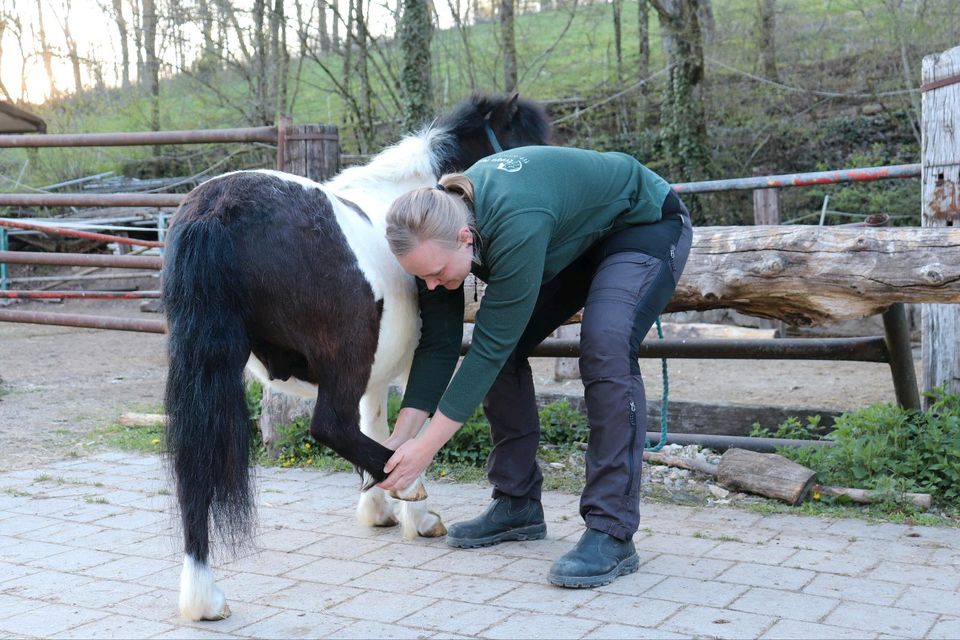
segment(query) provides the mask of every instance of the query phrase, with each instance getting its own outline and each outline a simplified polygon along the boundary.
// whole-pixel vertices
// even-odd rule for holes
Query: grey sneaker
[[[496,497],[481,515],[468,521],[453,524],[449,528],[446,538],[447,545],[459,548],[475,548],[494,545],[506,541],[538,540],[546,537],[546,528],[542,506],[539,500],[528,498],[519,498],[505,495]]]
[[[548,575],[548,580],[554,585],[570,588],[590,588],[608,584],[620,576],[636,572],[639,567],[639,559],[632,540],[622,541],[609,534],[588,527],[574,548],[554,563]]]

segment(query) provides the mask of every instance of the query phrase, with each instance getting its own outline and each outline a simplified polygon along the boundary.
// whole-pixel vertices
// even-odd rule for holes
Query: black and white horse
[[[384,478],[383,467],[393,452],[380,444],[388,435],[386,404],[389,383],[407,374],[418,338],[419,324],[415,285],[390,252],[384,236],[386,209],[396,197],[413,188],[434,185],[439,174],[463,169],[492,152],[498,141],[504,148],[548,143],[549,124],[540,106],[514,97],[472,97],[424,130],[383,151],[365,166],[350,168],[326,184],[275,171],[245,171],[226,174],[203,183],[188,195],[172,222],[162,276],[169,335],[169,372],[166,392],[168,453],[175,478],[184,532],[185,556],[180,585],[180,612],[188,619],[221,619],[230,611],[208,565],[211,520],[227,541],[236,544],[250,537],[253,526],[253,503],[248,466],[250,429],[244,394],[244,368],[247,363],[265,379],[315,385],[316,402],[310,428],[312,436],[367,473],[368,486]],[[438,517],[422,502],[403,502],[400,517],[406,535],[442,535],[446,531]],[[361,494],[357,516],[366,525],[395,523],[392,502],[375,486]],[[400,495],[401,499],[425,495],[419,481]]]

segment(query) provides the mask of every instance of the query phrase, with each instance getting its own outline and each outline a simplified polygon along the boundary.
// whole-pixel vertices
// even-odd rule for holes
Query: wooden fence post
[[[960,219],[960,46],[945,52],[924,57],[922,64],[922,149],[921,153],[922,227],[954,227]],[[945,383],[949,391],[960,392],[960,305],[926,305],[922,306],[922,381],[924,392]],[[924,398],[924,406],[929,406],[929,399]]]
[[[780,207],[780,189],[775,188],[753,189],[754,225],[777,225],[781,224]],[[764,329],[769,328],[775,330],[775,337],[782,337],[784,333],[784,323],[779,320],[756,318],[757,329]],[[771,167],[764,166],[753,168],[753,176],[763,176],[775,173]]]
[[[753,189],[754,218],[756,225],[780,225],[780,190],[775,188]],[[759,176],[768,175],[773,172],[767,167],[755,167],[753,171],[753,176]]]
[[[308,178],[321,183],[335,176],[340,171],[340,153],[338,128],[333,125],[308,124],[306,125],[288,125],[280,129],[283,133],[283,171]]]

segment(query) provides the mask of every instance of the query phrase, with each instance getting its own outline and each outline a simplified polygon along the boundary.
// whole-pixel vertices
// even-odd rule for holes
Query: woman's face
[[[449,249],[432,240],[426,240],[419,243],[414,249],[403,256],[396,257],[405,271],[424,280],[429,290],[434,290],[438,285],[450,290],[458,289],[470,272],[473,257],[472,234],[465,226],[458,235],[459,242],[456,249]]]

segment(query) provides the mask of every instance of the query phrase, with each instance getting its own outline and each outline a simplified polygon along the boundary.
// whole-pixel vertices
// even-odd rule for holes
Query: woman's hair
[[[405,255],[414,249],[421,241],[432,240],[445,248],[454,249],[458,246],[458,231],[466,225],[476,236],[473,213],[474,191],[472,182],[463,173],[443,174],[437,186],[416,189],[397,198],[388,209],[386,236],[392,252],[397,256]]]

